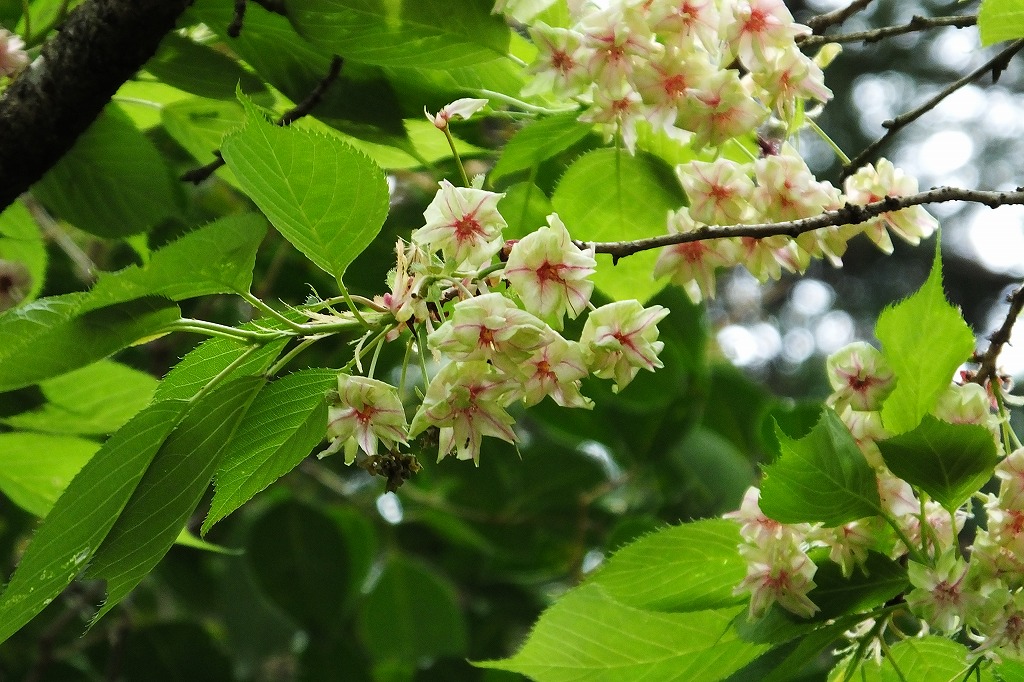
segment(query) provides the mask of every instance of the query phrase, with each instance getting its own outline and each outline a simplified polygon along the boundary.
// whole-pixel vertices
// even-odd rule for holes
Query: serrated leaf
[[[99,619],[125,597],[153,568],[171,547],[206,490],[228,442],[264,381],[263,377],[244,377],[219,386],[192,404],[156,454],[129,500],[100,546],[88,571],[88,576],[107,580],[107,597],[93,622]]]
[[[455,587],[445,577],[421,563],[399,554],[389,560],[376,584],[361,606],[359,625],[363,640],[369,647],[377,642],[388,641],[391,645],[378,651],[377,658],[412,663],[425,658],[464,655],[468,647],[466,626]]]
[[[161,123],[168,134],[198,161],[204,163],[213,160],[213,152],[218,149],[225,134],[241,125],[244,119],[244,110],[236,100],[228,101],[210,100],[203,98],[190,98],[163,106],[160,111]],[[234,176],[229,169],[222,169],[222,173],[228,174],[225,179],[235,183]]]
[[[726,607],[742,602],[744,598],[734,596],[733,591],[747,573],[746,561],[739,556],[737,548],[741,541],[738,524],[731,521],[712,519],[692,522],[660,530],[641,538],[616,552],[589,582],[602,586],[609,596],[625,605],[658,611],[688,611]]]
[[[144,410],[110,438],[86,464],[58,499],[28,546],[9,584],[0,596],[0,642],[4,641],[23,626],[65,588],[88,563],[124,508],[154,456],[184,411],[185,402],[169,401],[154,404]]]
[[[190,232],[154,252],[146,266],[133,265],[112,273],[103,273],[90,293],[94,301],[122,301],[156,294],[176,301],[210,294],[247,292],[251,284],[256,252],[266,233],[266,223],[262,216],[254,213],[246,213],[222,218]]]
[[[74,146],[32,189],[32,193],[57,215],[83,230],[102,237],[114,238],[137,234],[148,230],[167,218],[177,214],[181,191],[158,150],[134,125],[128,116],[114,104],[110,104],[77,140]]]
[[[761,486],[760,507],[767,516],[784,523],[821,522],[831,528],[854,520],[879,514],[880,504],[875,473],[864,457],[846,426],[831,409],[825,409],[816,425],[806,437],[794,441],[776,426],[781,455],[775,462],[765,468]]]
[[[287,13],[299,33],[313,42],[355,61],[386,66],[419,66],[438,69],[472,65],[505,56],[508,50],[510,35],[504,20],[492,13],[493,5],[489,0],[467,0],[457,3],[434,0],[387,2],[383,0],[290,0]]]
[[[241,67],[239,63],[224,53],[172,32],[164,37],[155,56],[147,62],[143,68],[165,83],[184,91],[206,98],[228,100],[234,100],[236,88],[254,98],[269,95],[265,83],[259,78]]]
[[[325,436],[327,425],[327,411],[326,394],[337,385],[337,371],[314,369],[297,372],[267,385],[258,395],[241,424],[215,476],[215,494],[201,532],[205,535],[213,525],[298,465]]]
[[[243,95],[241,99],[246,109],[246,123],[242,128],[225,136],[221,153],[243,188],[282,234],[314,263],[338,279],[348,266],[378,234],[388,212],[389,192],[383,171],[367,157],[336,138],[330,138],[292,127],[280,127],[270,124]]]
[[[0,309],[6,309],[15,305],[28,303],[39,295],[44,283],[48,258],[45,244],[38,225],[22,202],[16,200],[0,214],[0,259],[14,262],[24,267],[29,279],[26,285],[20,288],[20,299],[15,301],[13,297],[0,298]]]
[[[489,182],[496,183],[504,176],[531,168],[567,149],[584,138],[591,130],[591,126],[576,120],[577,113],[570,113],[545,118],[529,123],[512,137],[503,149],[498,161],[489,175]]]
[[[987,46],[997,42],[1024,37],[1024,4],[1017,0],[983,0],[980,5],[978,16],[978,25],[982,46]]]
[[[639,154],[635,156],[613,149],[597,149],[582,156],[565,172],[552,197],[552,204],[574,238],[585,241],[605,241],[630,240],[660,235],[667,231],[667,212],[685,205],[685,195],[664,164],[650,155]],[[642,302],[648,300],[664,286],[663,282],[655,282],[652,274],[657,255],[653,250],[629,256],[612,266],[610,257],[598,256],[598,271],[591,277],[598,288],[616,300],[635,298]]]
[[[103,360],[96,363],[40,383],[40,389],[47,402],[39,408],[1,419],[0,422],[12,427],[58,434],[101,435],[113,433],[149,403],[157,386],[157,380],[145,373],[113,361]]]
[[[874,332],[882,344],[882,353],[897,377],[896,387],[882,405],[883,424],[890,433],[897,434],[912,430],[935,406],[939,397],[948,387],[957,368],[970,357],[974,349],[974,336],[956,308],[949,304],[943,292],[940,251],[938,241],[930,276],[916,293],[880,313]]]
[[[6,391],[26,386],[79,368],[104,358],[143,338],[153,335],[181,317],[177,306],[164,299],[151,297],[99,307],[89,293],[76,293],[36,300],[25,306],[5,312],[0,317],[0,391]]]
[[[949,424],[926,414],[918,427],[911,431],[878,442],[878,447],[887,466],[895,475],[923,491],[951,511],[961,506],[990,479],[998,460],[997,449],[991,432],[983,426],[970,424]]]
[[[880,665],[871,660],[867,661],[863,664],[863,675],[859,671],[855,679],[867,682],[962,682],[972,663],[967,660],[968,650],[964,645],[939,636],[928,636],[917,638],[909,638],[899,642],[893,646]],[[992,679],[988,671],[981,673],[981,679],[988,682]],[[969,679],[974,680],[973,674]]]
[[[509,659],[479,662],[477,666],[518,672],[540,682],[573,682],[585,679],[594,682],[649,679],[670,682],[713,682],[724,679],[769,649],[769,645],[741,641],[733,627],[737,618],[743,618],[744,607],[676,613],[651,612],[627,606],[615,601],[599,585],[587,584],[566,594],[543,614],[521,650]]]
[[[0,491],[14,503],[34,515],[44,517],[70,481],[99,448],[99,444],[94,441],[68,436],[28,433],[2,433],[0,437]]]

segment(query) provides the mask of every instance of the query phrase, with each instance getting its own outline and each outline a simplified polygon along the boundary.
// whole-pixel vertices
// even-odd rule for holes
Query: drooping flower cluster
[[[29,65],[29,57],[24,49],[25,45],[24,41],[18,36],[5,29],[0,29],[0,76],[13,77]]]

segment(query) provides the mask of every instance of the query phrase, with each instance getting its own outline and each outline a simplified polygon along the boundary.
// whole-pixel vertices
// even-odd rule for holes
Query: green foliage
[[[870,682],[895,682],[909,678],[940,682],[960,682],[966,678],[966,674],[972,666],[967,659],[968,650],[963,645],[938,636],[929,636],[924,638],[904,640],[893,646],[890,654],[880,665],[874,662],[868,663],[862,669],[864,673],[858,673],[858,679]],[[842,669],[842,663],[829,677],[830,681],[843,679],[835,673]],[[987,673],[980,674],[981,680],[992,680],[991,674]]]
[[[784,523],[820,522],[830,527],[877,514],[879,510],[879,498],[875,474],[864,458],[849,431],[833,410],[827,409],[822,412],[818,422],[808,435],[798,440],[792,439],[776,427],[781,455],[776,462],[765,467],[761,490],[761,509],[770,517]]]
[[[237,88],[254,99],[264,99],[270,94],[263,80],[246,70],[234,59],[212,48],[171,32],[162,41],[157,55],[146,64],[146,70],[167,84],[204,98],[234,100]]]
[[[991,478],[999,457],[991,433],[986,427],[969,424],[950,424],[926,415],[919,426],[911,431],[879,442],[878,446],[888,468],[895,474],[926,493],[951,511],[961,506]]]
[[[540,120],[524,127],[511,139],[505,147],[498,162],[489,175],[489,182],[496,183],[506,176],[515,173],[536,168],[540,163],[568,149],[581,140],[589,133],[589,128],[576,120],[576,114],[568,113]]]
[[[983,0],[980,5],[978,16],[978,23],[982,45],[987,46],[997,42],[1024,37],[1024,6],[1017,0]]]
[[[17,201],[0,214],[0,259],[14,262],[25,268],[30,279],[26,290],[22,292],[24,297],[19,301],[8,301],[0,300],[0,308],[6,309],[15,304],[30,301],[37,297],[43,287],[48,259],[40,230],[23,202]]]
[[[77,437],[31,433],[2,433],[0,437],[0,489],[11,501],[30,513],[41,517],[45,516],[70,480],[93,455],[99,447],[96,442]]]
[[[898,434],[914,429],[935,405],[939,397],[948,387],[954,371],[970,357],[974,349],[974,336],[957,309],[949,304],[943,292],[941,257],[937,246],[932,268],[928,278],[919,290],[906,299],[881,312],[874,331],[882,344],[882,353],[897,377],[896,387],[883,404],[882,413],[883,423],[889,432]],[[933,339],[943,339],[941,344],[934,343]]]

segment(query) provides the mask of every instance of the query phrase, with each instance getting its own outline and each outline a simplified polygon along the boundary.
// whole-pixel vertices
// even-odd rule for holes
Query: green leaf
[[[269,92],[263,80],[242,68],[237,61],[222,52],[189,39],[172,31],[164,37],[156,55],[145,64],[144,69],[162,81],[181,90],[206,98],[228,100],[235,100],[236,87],[251,97],[269,96]]]
[[[919,426],[912,431],[877,442],[883,458],[891,472],[929,495],[951,511],[961,506],[990,479],[998,460],[997,450],[991,432],[983,426],[970,424],[949,424],[926,414]]]
[[[121,513],[157,451],[182,414],[185,402],[160,402],[147,408],[111,437],[85,465],[59,498],[28,546],[8,586],[0,596],[0,642],[4,641],[23,626],[65,588],[87,564]]]
[[[99,301],[122,301],[156,294],[176,301],[211,294],[239,292],[248,292],[251,284],[256,252],[266,233],[266,223],[262,216],[255,213],[246,213],[222,218],[193,231],[154,252],[146,266],[133,265],[113,273],[102,273],[90,296]]]
[[[825,409],[816,425],[806,437],[795,441],[777,428],[776,432],[779,442],[781,454],[777,461],[765,468],[761,487],[760,506],[765,515],[784,523],[821,522],[831,528],[854,520],[878,514],[880,504],[875,473],[864,457],[846,426],[831,409]]]
[[[641,154],[634,156],[612,149],[599,149],[590,152],[578,159],[565,173],[552,197],[552,204],[574,238],[586,241],[630,240],[664,234],[667,230],[667,212],[683,206],[686,201],[685,196],[666,165],[649,155]],[[635,298],[643,302],[649,299],[663,287],[663,283],[655,282],[652,273],[657,256],[652,250],[629,256],[612,267],[610,257],[600,256],[598,270],[592,278],[597,287],[614,299]]]
[[[994,668],[996,679],[1000,682],[1024,682],[1024,663],[1017,661],[1005,661]]]
[[[733,626],[737,618],[743,618],[744,607],[677,613],[651,612],[624,605],[611,598],[598,584],[587,584],[566,594],[543,614],[522,649],[512,657],[504,660],[479,662],[477,666],[518,672],[540,682],[554,682],[586,680],[593,682],[613,682],[642,679],[685,682],[712,682],[723,679],[767,651],[771,647],[740,640]]]
[[[13,390],[88,365],[155,333],[181,317],[177,306],[163,299],[150,297],[98,308],[89,293],[76,293],[40,299],[0,315],[0,391]]]
[[[17,300],[9,294],[4,298],[0,298],[0,310],[6,309],[14,305],[26,303],[36,298],[42,289],[46,275],[47,257],[46,247],[38,225],[22,202],[16,201],[0,214],[0,259],[17,263],[25,269],[29,279],[26,286],[22,287]]]
[[[39,517],[45,516],[70,481],[99,448],[97,442],[75,437],[28,433],[0,433],[0,491],[21,508]]]
[[[896,387],[882,405],[882,418],[886,429],[894,434],[910,431],[934,408],[940,395],[947,389],[957,368],[970,357],[974,349],[974,336],[957,309],[948,303],[943,292],[940,252],[937,241],[935,257],[929,277],[922,287],[909,297],[882,312],[877,321],[875,332],[882,345],[882,352],[897,377]]]
[[[883,659],[881,665],[870,661],[863,665],[863,676],[859,672],[855,679],[876,682],[962,682],[971,664],[967,660],[968,650],[964,645],[939,636],[928,636],[919,638],[908,638],[892,646],[888,656]],[[981,680],[991,680],[990,675],[982,674]],[[969,679],[974,680],[973,674]]]
[[[878,552],[869,552],[864,567],[858,569],[849,577],[843,576],[839,565],[829,560],[820,561],[814,579],[816,586],[808,595],[821,611],[814,616],[814,620],[829,620],[842,615],[864,611],[880,605],[904,591],[909,584],[906,568]]]
[[[372,647],[381,642],[388,642],[388,646],[373,649],[378,660],[395,660],[413,663],[424,658],[465,655],[468,645],[466,627],[455,586],[440,574],[424,565],[403,555],[394,555],[385,566],[381,575],[362,605],[359,622],[361,635],[367,646]]]
[[[236,100],[228,101],[211,100],[203,98],[191,98],[169,104],[161,108],[160,115],[161,123],[168,134],[200,163],[206,163],[214,159],[214,151],[219,149],[225,134],[241,125],[244,120],[244,110]],[[218,172],[223,174],[224,179],[233,184],[237,182],[229,169],[223,168]]]
[[[502,57],[507,53],[510,37],[508,28],[501,16],[492,14],[493,4],[488,0],[465,0],[456,4],[439,0],[422,0],[399,2],[380,0],[289,0],[288,14],[299,33],[315,43],[355,61],[386,66],[419,66],[438,69],[472,65]]]
[[[241,185],[280,232],[314,263],[337,278],[342,277],[346,268],[378,234],[388,211],[389,192],[383,171],[365,156],[339,140],[291,127],[283,128],[270,124],[243,95],[241,99],[246,109],[246,122],[242,129],[225,136],[221,153]]]
[[[337,372],[325,369],[314,369],[294,373],[264,387],[247,413],[215,476],[215,492],[209,513],[201,528],[204,535],[216,523],[298,465],[323,438],[327,427],[327,411],[326,394],[337,385]]]
[[[689,611],[727,607],[742,602],[744,598],[733,596],[733,590],[742,580],[747,571],[746,561],[739,556],[737,548],[741,541],[737,523],[730,521],[713,519],[697,521],[663,529],[641,538],[616,552],[589,581],[602,587],[610,597],[628,606],[659,611]]]
[[[153,568],[171,547],[206,490],[228,442],[264,381],[261,377],[244,377],[219,386],[192,405],[151,462],[137,488],[101,545],[88,571],[88,576],[107,580],[107,598],[95,617],[96,621],[124,598]]]
[[[489,175],[489,183],[495,183],[507,175],[534,168],[544,161],[564,151],[584,138],[591,131],[591,126],[575,120],[578,115],[574,112],[540,119],[525,126],[507,143],[497,163]]]
[[[982,0],[978,14],[978,23],[982,46],[987,46],[997,42],[1024,37],[1024,4],[1019,0]]]
[[[801,679],[800,672],[821,655],[830,645],[843,637],[844,633],[860,620],[846,618],[835,622],[813,631],[804,636],[794,648],[776,665],[770,668],[770,674],[757,676],[760,682],[789,682],[795,679]],[[741,671],[736,678],[736,682],[751,678],[742,676],[745,671]]]
[[[1,419],[2,423],[12,427],[58,434],[101,435],[113,433],[149,403],[156,388],[157,380],[145,373],[113,361],[103,360],[96,363],[40,383],[40,388],[47,402],[37,409]]]
[[[74,146],[32,189],[33,194],[58,215],[83,230],[102,237],[117,238],[144,232],[177,213],[181,190],[157,149],[134,125],[127,115],[112,103],[77,140]]]

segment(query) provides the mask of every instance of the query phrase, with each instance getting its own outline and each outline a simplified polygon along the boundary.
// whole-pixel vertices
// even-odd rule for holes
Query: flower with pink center
[[[718,46],[720,19],[718,7],[714,0],[652,0],[648,5],[648,21],[655,33],[664,37],[668,44],[678,43],[687,38],[696,39],[708,50],[716,50]]]
[[[985,388],[975,383],[967,383],[962,385],[952,384],[940,395],[934,410],[934,415],[944,421],[955,424],[972,424],[984,426],[993,430],[996,442],[1000,444],[999,431],[1000,422],[998,416],[992,413],[991,397]]]
[[[985,506],[987,531],[992,542],[996,545],[1007,550],[1013,555],[1024,557],[1024,509],[1005,506],[1001,498],[990,495]]]
[[[466,98],[462,98],[456,100],[449,104],[444,106],[437,114],[431,114],[424,107],[424,112],[428,120],[432,122],[434,126],[440,130],[446,130],[451,119],[468,119],[475,113],[488,104],[488,100],[484,99]]]
[[[685,52],[675,48],[666,51],[662,57],[650,63],[635,75],[634,84],[646,107],[645,114],[647,119],[655,129],[662,129],[668,132],[675,131],[675,123],[679,113],[679,108],[696,88],[707,82],[713,72],[713,68],[703,51],[691,49]]]
[[[446,180],[442,180],[437,194],[424,213],[425,225],[413,233],[413,242],[432,252],[440,249],[446,259],[457,268],[466,266],[479,267],[489,262],[503,244],[501,231],[508,225],[497,210],[498,201],[505,195],[472,188],[456,187]]]
[[[711,239],[678,244],[666,247],[661,250],[653,272],[655,278],[670,276],[673,283],[683,287],[690,299],[697,305],[704,297],[714,298],[716,290],[716,269],[730,267],[736,263],[735,241],[727,239]],[[668,230],[670,234],[685,234],[696,230],[699,226],[690,216],[688,209],[683,208],[677,211],[669,213]]]
[[[414,437],[432,425],[440,428],[439,461],[453,452],[458,459],[467,460],[471,459],[478,465],[482,437],[487,436],[500,438],[508,442],[516,442],[517,438],[511,427],[515,420],[504,410],[515,387],[490,364],[480,359],[466,362],[454,362],[445,366],[430,382],[420,408],[414,416],[409,434]]]
[[[600,378],[612,378],[615,382],[613,390],[617,392],[629,384],[641,368],[651,371],[664,366],[658,355],[664,346],[663,342],[657,341],[659,333],[656,324],[668,314],[670,310],[658,305],[645,308],[636,300],[626,300],[608,304],[589,313],[580,338],[588,365],[593,373]]]
[[[885,159],[881,159],[874,166],[868,165],[861,168],[845,181],[844,189],[848,203],[855,205],[865,205],[883,200],[887,197],[902,197],[918,192],[918,182]],[[863,225],[863,232],[885,253],[892,253],[893,247],[891,239],[886,231],[887,227],[909,244],[918,245],[921,239],[929,237],[937,228],[938,222],[921,206],[913,206],[901,210],[883,213]]]
[[[693,161],[676,167],[676,173],[689,199],[689,215],[695,221],[713,225],[727,225],[743,223],[752,215],[752,208],[749,201],[754,192],[754,185],[744,166],[728,159],[721,158],[712,162]]]
[[[354,459],[356,444],[366,455],[376,455],[379,440],[389,449],[399,443],[406,443],[407,425],[404,408],[396,388],[384,382],[367,377],[339,374],[337,403],[328,408],[328,424],[327,437],[334,439],[330,447],[321,456],[330,454],[345,446],[347,455],[346,460],[350,462]]]
[[[5,29],[0,29],[0,76],[13,77],[29,65],[29,54],[24,50],[25,42],[18,36]]]
[[[880,409],[883,401],[895,387],[895,375],[880,351],[865,342],[855,342],[844,347],[832,354],[826,361],[828,376],[833,392],[826,402],[839,410],[848,405],[856,410],[874,411]]]
[[[857,566],[864,566],[868,558],[868,552],[873,548],[877,541],[879,521],[875,518],[857,520],[835,528],[819,530],[815,535],[816,539],[824,543],[829,549],[829,559],[840,566],[843,576],[849,578]]]
[[[752,203],[762,216],[772,222],[785,222],[818,215],[838,202],[838,190],[827,182],[818,182],[801,157],[793,155],[779,154],[758,159],[753,165],[757,187],[754,191]]]
[[[931,567],[911,560],[907,568],[909,579],[914,588],[906,597],[907,604],[913,612],[928,623],[930,627],[945,633],[953,633],[960,629],[973,607],[983,597],[973,592],[967,584],[968,564],[953,551],[949,550],[942,555],[935,566]]]
[[[749,614],[751,619],[761,618],[772,605],[776,603],[781,607],[797,615],[808,618],[814,615],[819,609],[807,595],[816,586],[813,580],[817,567],[800,548],[790,543],[774,543],[766,547],[751,545],[742,545],[740,552],[748,562],[747,575],[735,590],[735,595],[749,592],[751,596]]]
[[[768,111],[753,98],[734,69],[723,69],[713,74],[703,86],[696,88],[686,101],[685,106],[680,106],[676,126],[694,133],[692,147],[698,150],[708,145],[717,147],[728,140],[754,131],[768,116]]]
[[[653,60],[663,48],[655,39],[642,15],[632,8],[613,5],[603,10],[591,12],[577,25],[584,35],[584,44],[592,50],[587,65],[587,69],[598,90],[617,89],[632,78],[636,62]]]
[[[759,282],[764,283],[770,279],[778,280],[781,276],[783,266],[792,273],[804,266],[799,253],[794,251],[792,240],[782,235],[774,235],[766,238],[742,237],[737,238],[737,262],[743,265]]]
[[[599,89],[595,91],[592,105],[578,118],[578,121],[601,124],[605,134],[606,141],[610,141],[616,133],[620,135],[625,146],[631,153],[635,151],[636,143],[638,138],[637,125],[645,116],[645,108],[640,95],[628,83],[624,82],[613,87]]]
[[[504,276],[519,295],[526,310],[548,321],[556,329],[561,329],[564,314],[574,320],[586,308],[595,285],[587,278],[595,272],[596,262],[591,252],[582,250],[574,244],[567,230],[557,214],[547,216],[548,226],[539,228],[514,244],[504,270]]]
[[[796,36],[808,34],[812,31],[808,27],[795,23],[794,19],[782,0],[740,0],[734,4],[732,21],[727,28],[726,39],[733,52],[749,70],[754,71],[776,51],[783,50],[792,45]]]
[[[583,355],[582,349],[578,343],[566,340],[556,333],[552,332],[550,342],[536,350],[532,356],[522,364],[521,373],[525,378],[522,383],[521,390],[526,407],[542,402],[545,396],[550,396],[555,403],[564,407],[593,409],[593,402],[580,393],[580,381],[589,374]]]
[[[523,89],[524,96],[551,92],[560,97],[568,98],[583,94],[592,85],[587,66],[593,53],[592,49],[583,45],[584,35],[576,31],[562,28],[554,28],[541,21],[530,27],[530,35],[538,51],[535,61],[527,69],[526,73],[534,77]]]
[[[832,92],[824,83],[824,74],[814,61],[799,51],[794,44],[776,53],[764,64],[763,68],[751,73],[751,78],[765,93],[764,101],[786,120],[791,120],[795,113],[798,100],[814,99],[823,103],[828,102],[833,96]]]
[[[1001,480],[999,496],[1004,506],[1024,509],[1024,448],[1016,450],[1004,458],[995,468],[995,476]]]
[[[759,507],[759,498],[760,492],[757,487],[751,486],[745,491],[739,510],[723,514],[723,518],[736,521],[741,524],[740,534],[747,542],[762,546],[782,540],[790,535],[790,531],[787,526],[765,515]]]
[[[521,364],[539,348],[549,342],[548,327],[533,315],[516,307],[514,303],[500,293],[490,293],[467,299],[455,304],[451,318],[427,337],[428,346],[457,361],[480,360],[493,362],[497,367],[511,374],[516,374]]]

